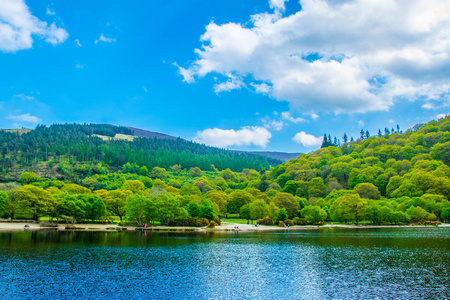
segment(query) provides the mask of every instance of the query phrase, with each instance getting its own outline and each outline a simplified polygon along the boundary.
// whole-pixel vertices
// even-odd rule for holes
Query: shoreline
[[[272,226],[259,225],[258,227],[248,224],[226,223],[214,228],[198,227],[180,227],[158,226],[145,228],[132,226],[120,226],[112,224],[75,224],[76,229],[65,229],[66,224],[58,224],[58,227],[41,227],[36,223],[20,223],[0,222],[0,231],[25,231],[24,226],[26,224],[30,225],[28,230],[46,230],[69,231],[98,231],[102,232],[115,231],[136,231],[136,227],[140,231],[171,232],[216,232],[239,231],[246,232],[269,231],[286,231],[293,230],[293,231],[324,228],[338,228],[361,229],[403,228],[450,228],[450,224],[446,223],[442,223],[441,225],[357,225],[332,224],[318,225],[296,225],[288,228]],[[237,225],[238,229],[234,229]]]

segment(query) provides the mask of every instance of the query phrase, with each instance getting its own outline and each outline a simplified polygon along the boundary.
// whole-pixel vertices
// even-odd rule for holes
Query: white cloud
[[[77,47],[82,47],[82,45],[79,40],[80,39],[75,39],[74,42],[75,42]]]
[[[103,32],[100,37],[98,38],[100,39],[95,40],[94,43],[97,44],[99,42],[111,43],[116,41],[116,39],[114,38],[108,38],[103,35]]]
[[[316,137],[303,131],[302,131],[298,133],[291,139],[295,142],[301,144],[306,147],[316,147],[321,145],[323,140],[323,138],[321,137]]]
[[[279,11],[284,7],[285,0],[270,0],[269,5],[275,9],[275,13],[262,13],[251,16],[251,21],[243,25],[234,23],[218,24],[210,23],[201,37],[202,48],[194,50],[198,58],[187,68],[177,67],[185,82],[190,83],[211,73],[221,75],[226,78],[239,77],[244,83],[249,80],[266,84],[270,89],[266,94],[279,101],[288,101],[292,110],[298,110],[305,114],[321,113],[351,113],[387,110],[399,99],[415,100],[419,98],[443,102],[443,96],[450,93],[448,81],[450,74],[450,7],[447,0],[381,0],[349,0],[345,1],[325,0],[299,0],[303,10],[288,16],[282,16]]]
[[[10,116],[9,119],[20,122],[30,123],[34,123],[36,124],[42,121],[41,120],[41,119],[35,116],[33,116],[28,113],[24,114],[15,116]]]
[[[239,89],[243,86],[246,85],[240,79],[233,77],[235,76],[230,76],[229,80],[226,81],[215,85],[214,88],[215,93],[218,94],[225,91],[227,92],[230,91],[237,89]]]
[[[391,118],[388,122],[392,124],[396,122],[392,119]]]
[[[248,127],[243,127],[239,130],[236,131],[232,129],[228,130],[215,128],[213,129],[208,129],[201,131],[197,132],[197,136],[194,140],[198,142],[217,147],[239,146],[248,145],[253,145],[265,148],[268,144],[272,135],[266,128],[257,126],[246,126]]]
[[[438,120],[446,117],[448,115],[444,114],[438,114],[437,116],[436,114],[436,119],[438,119]]]
[[[254,83],[250,83],[250,85],[254,87],[256,92],[258,93],[265,94],[269,94],[271,90],[271,87],[265,83],[259,84]]]
[[[265,127],[269,129],[273,129],[277,131],[278,131],[282,130],[285,125],[286,125],[283,121],[271,120],[268,118],[264,119],[261,119],[261,120],[264,124]]]
[[[55,12],[53,11],[49,8],[47,8],[46,13],[48,15],[55,15]]]
[[[14,97],[20,98],[22,100],[34,100],[35,98],[36,97],[26,95],[24,94],[17,94],[19,95],[14,95]]]
[[[290,1],[288,0],[269,0],[270,9],[271,8],[282,11],[286,10],[285,9],[285,2]]]
[[[366,124],[365,123],[363,120],[359,120],[358,122],[358,126],[361,127],[362,127]]]
[[[300,122],[305,122],[306,120],[300,117],[296,118],[292,117],[290,113],[288,112],[282,112],[281,115],[283,119],[287,120],[296,124]]]
[[[80,68],[80,69],[85,67],[86,65],[85,64],[77,63],[76,62],[75,68]]]
[[[142,86],[143,90],[147,93],[148,91],[146,87],[144,86]]]
[[[320,116],[314,113],[312,113],[311,116],[312,119],[318,119],[319,117]]]
[[[28,7],[23,0],[2,0],[0,3],[0,50],[6,52],[15,52],[19,50],[32,48],[33,40],[33,36],[37,36],[54,46],[63,42],[67,39],[68,35],[67,31],[61,28],[58,28],[54,23],[50,25],[34,16],[30,12]]]

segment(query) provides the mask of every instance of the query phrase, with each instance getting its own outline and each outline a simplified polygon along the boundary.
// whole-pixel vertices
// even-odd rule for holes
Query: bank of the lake
[[[292,230],[304,230],[322,228],[339,228],[358,229],[365,228],[369,229],[394,228],[429,228],[438,227],[443,228],[450,227],[449,223],[443,223],[439,225],[352,225],[338,224],[312,225],[292,226],[288,228],[274,226],[270,226],[232,223],[223,222],[221,226],[216,226],[215,228],[197,227],[189,227],[157,226],[145,228],[129,226],[124,227],[114,224],[78,224],[72,225],[78,229],[70,229],[73,230],[98,231],[124,230],[135,230],[156,231],[175,231],[184,232],[215,231],[269,231]],[[24,226],[28,224],[28,230],[66,230],[66,224],[57,224],[57,227],[42,227],[39,223],[13,222],[0,222],[0,231],[20,230],[24,230]]]

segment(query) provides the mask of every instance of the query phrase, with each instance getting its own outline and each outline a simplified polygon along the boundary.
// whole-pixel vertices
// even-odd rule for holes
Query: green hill
[[[130,128],[101,124],[55,124],[48,127],[44,125],[37,126],[35,130],[16,130],[0,131],[1,156],[0,161],[1,170],[0,181],[9,181],[16,180],[23,171],[32,171],[43,177],[65,179],[83,178],[98,173],[97,169],[105,168],[110,172],[120,171],[127,162],[150,169],[156,166],[166,168],[175,165],[179,165],[183,168],[199,167],[203,170],[222,170],[228,168],[234,171],[241,171],[246,168],[261,170],[280,163],[281,161],[250,154],[234,152],[207,146],[175,138],[170,139],[150,136],[147,138],[134,136],[134,131]],[[144,131],[140,130],[139,135]]]
[[[179,140],[136,138],[132,140],[113,139],[117,134],[132,135],[128,128],[99,125],[53,125],[48,128],[41,126],[25,134],[1,132],[3,179],[18,178],[18,182],[0,184],[0,203],[0,217],[33,218],[44,216],[61,219],[70,218],[77,221],[111,220],[115,217],[136,224],[160,222],[168,225],[211,226],[221,221],[216,217],[234,213],[245,219],[257,219],[260,224],[321,224],[325,222],[387,224],[437,224],[450,221],[450,117],[417,125],[401,134],[386,130],[384,136],[361,138],[356,141],[323,148],[276,166],[270,170],[265,158],[237,153]],[[23,172],[43,168],[42,174],[56,174],[44,179],[34,172]],[[112,138],[103,140],[93,135],[108,136]]]

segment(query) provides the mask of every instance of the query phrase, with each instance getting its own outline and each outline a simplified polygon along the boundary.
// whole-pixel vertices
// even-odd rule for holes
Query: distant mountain
[[[160,133],[146,130],[141,129],[132,127],[125,127],[132,131],[134,136],[140,137],[151,138],[164,139],[175,140],[179,139],[179,138],[165,134]]]
[[[267,158],[278,160],[285,162],[289,161],[291,159],[296,159],[302,153],[289,153],[283,152],[261,151],[244,151],[238,150],[234,151],[242,154],[251,154],[260,155]],[[151,138],[164,139],[175,140],[179,139],[184,140],[184,139],[179,138],[169,135],[160,133],[127,126],[126,128],[130,129],[133,133],[134,136],[140,137]]]
[[[263,151],[235,151],[239,153],[244,153],[260,155],[271,159],[282,160],[280,161],[286,162],[292,159],[297,159],[298,157],[301,153],[291,153],[281,152]]]

